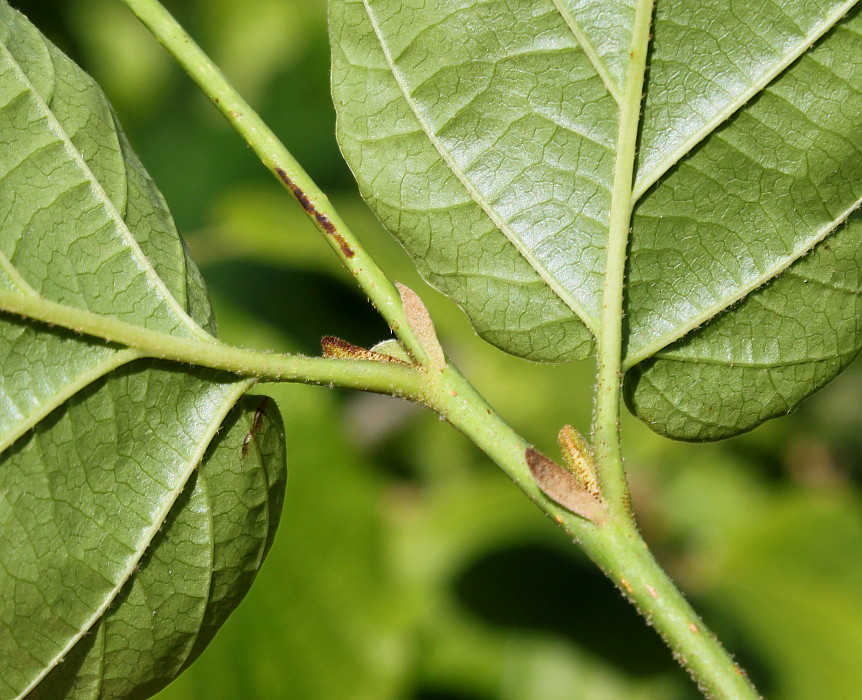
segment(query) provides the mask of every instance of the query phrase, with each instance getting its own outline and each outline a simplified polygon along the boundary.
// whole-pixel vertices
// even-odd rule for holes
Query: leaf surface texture
[[[146,697],[157,691],[196,657],[247,590],[267,550],[278,521],[285,479],[283,435],[277,409],[259,397],[243,397],[252,383],[227,374],[145,359],[135,351],[7,314],[0,314],[0,657],[0,697],[69,698]],[[91,80],[3,1],[0,15],[0,292],[123,321],[159,334],[214,343],[215,321],[199,272],[189,258],[162,197],[129,146],[104,95]]]
[[[615,169],[632,168],[634,178],[624,320],[626,389],[630,407],[657,431],[681,439],[714,439],[735,434],[789,409],[837,374],[859,351],[859,223],[854,214],[862,197],[862,154],[858,145],[862,122],[862,22],[855,2],[789,0],[770,2],[659,0],[655,5],[635,163],[621,160],[619,114],[624,102],[637,2],[462,0],[458,1],[330,0],[334,90],[341,146],[371,207],[414,257],[427,280],[461,304],[482,336],[509,352],[536,360],[562,361],[587,356],[601,331],[600,318]]]

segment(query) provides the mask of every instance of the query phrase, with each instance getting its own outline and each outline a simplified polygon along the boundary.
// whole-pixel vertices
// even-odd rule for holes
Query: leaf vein
[[[380,47],[389,66],[390,71],[404,98],[431,143],[449,168],[476,203],[528,262],[534,268],[561,300],[571,308],[594,333],[598,323],[532,254],[506,223],[475,188],[441,142],[411,95],[403,76],[394,61],[375,15],[368,0],[361,0]]]

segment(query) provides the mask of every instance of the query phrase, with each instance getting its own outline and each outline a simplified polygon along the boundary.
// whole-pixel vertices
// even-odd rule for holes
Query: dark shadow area
[[[413,700],[488,700],[485,696],[481,696],[472,694],[468,694],[461,691],[455,691],[446,689],[430,688],[420,689],[412,696]]]
[[[742,631],[733,618],[728,616],[725,612],[705,600],[691,596],[687,596],[691,604],[706,622],[714,634],[731,653],[735,662],[744,669],[747,675],[763,697],[768,698],[774,697],[777,690],[773,674],[770,670],[758,656],[756,644],[749,638]]]
[[[700,697],[687,675],[676,663],[658,635],[600,572],[587,561],[582,562],[548,547],[536,544],[521,545],[488,553],[477,559],[463,572],[454,585],[458,601],[473,614],[491,625],[559,635],[630,676],[639,677],[670,674],[677,677],[681,687],[690,689],[686,696],[695,699]],[[758,688],[768,696],[774,686],[768,671],[748,649],[745,638],[727,616],[706,606],[702,600],[690,599],[693,606],[702,613],[715,632],[733,651],[734,657],[747,672]]]
[[[633,676],[683,672],[676,667],[668,651],[654,631],[650,629],[601,573],[555,550],[536,544],[526,544],[488,553],[474,561],[455,583],[455,591],[459,600],[470,612],[490,624],[559,635]]]
[[[320,355],[320,337],[335,334],[354,344],[368,347],[390,336],[390,331],[361,294],[351,286],[343,283],[324,273],[303,271],[246,260],[239,260],[206,266],[203,272],[209,289],[238,305],[241,309],[289,335],[295,342],[299,351],[311,355]]]
[[[76,62],[80,61],[80,52],[78,44],[69,30],[65,10],[68,3],[63,0],[10,0],[10,5],[21,13],[36,26]]]

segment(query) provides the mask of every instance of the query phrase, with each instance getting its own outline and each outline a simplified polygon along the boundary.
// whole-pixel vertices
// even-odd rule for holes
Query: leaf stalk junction
[[[614,96],[619,105],[619,134],[597,349],[597,373],[591,446],[571,427],[561,431],[564,467],[537,451],[490,407],[466,378],[443,355],[428,312],[415,292],[390,281],[298,162],[193,40],[156,0],[123,0],[196,82],[266,166],[297,201],[389,325],[409,361],[330,338],[324,341],[325,357],[309,357],[261,352],[230,346],[212,338],[181,338],[46,300],[40,296],[0,290],[0,309],[41,323],[60,326],[128,351],[127,360],[150,357],[222,370],[259,381],[287,381],[329,385],[393,395],[427,405],[473,441],[543,511],[583,549],[659,633],[707,697],[743,699],[759,697],[753,686],[657,563],[639,533],[632,514],[620,446],[619,420],[621,397],[624,292],[628,241],[633,206],[634,172],[653,0],[637,0],[628,74],[622,91]]]

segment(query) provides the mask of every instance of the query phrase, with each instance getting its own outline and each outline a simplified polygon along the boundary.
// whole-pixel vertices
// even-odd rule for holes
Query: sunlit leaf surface
[[[853,2],[830,0],[769,2],[661,0],[656,4],[639,135],[624,325],[629,406],[658,432],[683,439],[714,439],[738,433],[791,408],[846,367],[862,345],[859,317],[860,221],[853,213],[862,198],[862,154],[858,146],[862,108],[862,22]],[[475,1],[403,3],[395,0],[330,0],[334,87],[341,145],[369,203],[412,254],[428,281],[461,303],[480,334],[503,349],[528,358],[557,361],[586,356],[600,327],[599,318],[615,169],[633,165],[620,159],[618,116],[625,100],[635,1],[547,0],[525,3]]]
[[[245,593],[263,559],[279,517],[285,477],[283,438],[277,409],[259,397],[242,399],[250,384],[229,375],[154,362],[131,351],[7,315],[0,315],[0,688],[0,697],[144,697],[165,684],[199,653]],[[161,197],[127,143],[104,96],[92,81],[3,1],[0,6],[0,283],[3,291],[123,320],[151,330],[210,343],[215,327],[205,289]]]

